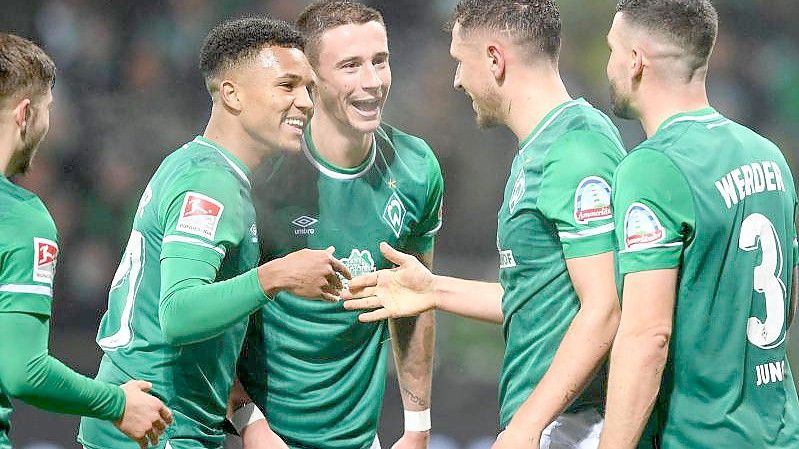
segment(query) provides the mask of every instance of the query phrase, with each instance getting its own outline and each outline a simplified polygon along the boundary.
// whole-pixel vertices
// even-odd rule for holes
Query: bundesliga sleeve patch
[[[193,192],[187,192],[185,196],[180,215],[175,230],[200,236],[210,240],[214,240],[216,232],[224,207],[222,203],[208,196]]]
[[[56,243],[48,239],[34,237],[33,242],[35,251],[33,265],[33,281],[52,285],[55,272],[55,267],[57,262],[58,248]]]
[[[606,181],[599,177],[591,176],[581,180],[575,192],[574,205],[574,216],[577,223],[582,224],[586,224],[592,221],[604,220],[612,218],[611,200],[611,187]]]
[[[624,222],[624,241],[625,249],[629,249],[653,244],[662,241],[666,235],[663,227],[654,212],[647,206],[641,203],[631,203],[626,212]]]

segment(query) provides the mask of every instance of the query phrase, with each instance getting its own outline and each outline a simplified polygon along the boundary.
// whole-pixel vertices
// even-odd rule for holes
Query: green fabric
[[[124,410],[125,400],[124,393],[119,387],[91,379],[76,373],[48,354],[49,318],[45,316],[22,313],[0,313],[0,357],[4,361],[0,366],[0,385],[9,395],[36,407],[52,412],[96,417],[100,419],[114,421],[120,419]]]
[[[253,269],[243,274],[224,281],[214,282],[217,272],[216,268],[204,262],[187,259],[171,257],[161,261],[161,301],[159,307],[159,319],[162,330],[167,341],[173,345],[184,345],[203,341],[221,334],[228,328],[240,322],[265,303],[267,299],[260,286],[257,269]],[[225,298],[225,302],[218,299]]]
[[[498,217],[497,245],[500,255],[500,282],[504,290],[502,302],[506,348],[499,384],[501,427],[506,426],[518,408],[528,397],[547,370],[568,327],[579,309],[579,300],[571,283],[566,265],[566,258],[581,257],[611,251],[615,248],[610,206],[612,172],[625,154],[618,133],[608,118],[583,100],[568,101],[552,110],[520,145],[520,150],[513,162]],[[567,411],[575,411],[585,407],[600,407],[604,398],[602,389],[605,373],[603,368]]]
[[[780,149],[764,138],[708,108],[677,115],[665,121],[657,132],[621,163],[616,175],[614,196],[622,272],[679,267],[679,279],[669,356],[663,375],[661,388],[642,448],[660,447],[672,449],[751,448],[770,449],[799,447],[799,403],[786,353],[787,317],[795,256],[791,247],[796,235],[795,225],[796,192],[792,176]]]
[[[153,393],[164,401],[173,411],[175,422],[167,431],[167,438],[175,449],[185,443],[194,447],[218,448],[224,439],[222,424],[226,410],[227,397],[235,375],[235,366],[246,334],[247,318],[233,319],[239,312],[215,317],[215,323],[184,323],[181,313],[207,317],[215,310],[231,311],[243,295],[250,295],[255,305],[255,292],[249,275],[233,283],[245,288],[233,298],[226,296],[190,297],[178,291],[182,287],[191,287],[193,282],[225,281],[250,272],[258,263],[257,231],[250,190],[249,171],[234,156],[207,139],[198,137],[167,157],[152,177],[143,194],[134,218],[131,236],[110,289],[108,310],[101,321],[97,341],[104,352],[97,378],[117,385],[134,378],[153,382]],[[121,433],[105,422],[83,418],[78,440],[86,446],[102,448],[136,448],[136,444],[125,440]],[[167,274],[187,276],[187,285],[177,278],[162,280],[162,261],[168,266],[181,263],[201,267],[199,273],[167,269]],[[167,329],[174,329],[176,341],[204,340],[197,343],[175,346],[166,341],[159,318],[161,308],[167,312]],[[178,293],[162,306],[162,281],[165,294]],[[213,303],[212,310],[185,310]],[[227,289],[223,287],[210,287],[212,294]],[[210,286],[196,285],[199,294]],[[222,330],[221,321],[230,324]]]
[[[404,251],[425,252],[432,248],[434,236],[440,225],[441,196],[443,185],[440,169],[432,151],[424,141],[384,124],[377,131],[376,145],[358,169],[341,169],[323,161],[318,151],[310,151],[309,132],[305,134],[305,151],[271,160],[254,173],[254,189],[264,260],[271,260],[306,247],[318,249],[335,246],[335,255],[356,275],[392,266],[380,253],[378,244],[385,241]],[[386,323],[364,324],[358,322],[357,313],[343,310],[341,305],[303,299],[281,291],[255,318],[241,364],[240,377],[276,432],[293,448],[344,449],[368,448],[374,439],[383,399],[386,371],[386,356],[390,348]]]

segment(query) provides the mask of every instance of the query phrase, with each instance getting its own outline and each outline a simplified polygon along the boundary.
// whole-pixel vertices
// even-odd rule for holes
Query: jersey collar
[[[302,138],[302,150],[310,162],[323,174],[331,178],[343,180],[355,179],[361,176],[369,170],[375,162],[377,150],[377,136],[375,132],[373,135],[373,140],[369,155],[360,165],[352,168],[341,167],[331,163],[323,158],[319,153],[312,139],[310,124],[305,129]]]
[[[690,122],[709,122],[718,120],[724,117],[712,107],[706,107],[696,110],[683,112],[672,115],[659,126],[656,132],[657,133],[678,123]]]
[[[534,140],[544,132],[551,123],[560,116],[563,111],[569,108],[582,105],[587,106],[592,106],[583,98],[577,98],[579,99],[570,100],[560,104],[547,113],[544,117],[524,140],[519,143],[519,152],[522,153],[525,149],[531,145]]]
[[[213,149],[219,152],[220,154],[245,183],[249,186],[251,185],[249,178],[251,174],[249,168],[240,160],[235,156],[216,143],[200,135],[198,135],[193,142]]]

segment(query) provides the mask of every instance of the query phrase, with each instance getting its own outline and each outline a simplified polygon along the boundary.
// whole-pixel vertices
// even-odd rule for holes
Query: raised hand
[[[258,268],[260,283],[266,294],[273,297],[279,290],[284,290],[298,296],[315,299],[317,298],[329,301],[338,301],[343,286],[339,274],[348,280],[352,277],[346,266],[333,255],[334,247],[330,247],[325,250],[319,250],[303,249],[266,263]]]
[[[119,430],[132,439],[138,442],[141,449],[146,449],[149,443],[156,445],[160,436],[173,419],[171,412],[159,399],[147,393],[153,386],[149,382],[134,380],[126,383],[121,386],[125,394],[125,407],[122,418],[114,423]]]
[[[395,264],[397,268],[370,273],[356,278],[349,282],[349,290],[342,293],[341,298],[345,299],[344,306],[347,310],[370,309],[377,309],[360,315],[359,320],[363,322],[372,322],[390,318],[414,316],[436,307],[435,293],[433,287],[434,275],[414,256],[400,252],[384,242],[380,244],[380,249],[385,258]]]

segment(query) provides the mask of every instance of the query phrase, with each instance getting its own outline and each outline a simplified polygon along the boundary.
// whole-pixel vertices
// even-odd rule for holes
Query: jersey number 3
[[[142,234],[136,230],[133,230],[121,261],[113,279],[110,291],[111,300],[108,307],[119,307],[120,298],[124,301],[120,315],[120,327],[114,334],[99,340],[99,345],[106,350],[114,350],[128,345],[133,340],[133,332],[131,324],[131,320],[134,302],[142,277],[142,268],[144,260],[144,239]]]
[[[781,278],[783,267],[783,253],[777,233],[771,221],[763,215],[758,213],[753,213],[745,218],[742,224],[738,244],[740,249],[749,252],[760,248],[762,255],[761,264],[754,268],[753,288],[755,292],[762,293],[765,300],[765,319],[761,321],[758,317],[749,317],[747,324],[747,338],[750,343],[763,349],[771,349],[780,345],[784,339],[786,300],[786,288]]]

